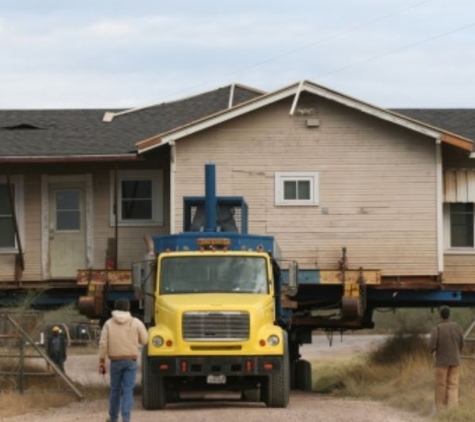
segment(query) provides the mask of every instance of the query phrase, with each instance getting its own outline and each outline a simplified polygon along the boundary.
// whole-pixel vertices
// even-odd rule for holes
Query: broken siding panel
[[[444,172],[444,201],[447,202],[456,202],[456,182],[455,171],[450,171],[450,170]]]
[[[218,195],[243,195],[250,207],[250,232],[275,235],[285,258],[298,260],[301,268],[336,268],[341,257],[341,247],[347,246],[351,267],[381,268],[384,275],[437,275],[435,146],[432,140],[323,100],[318,100],[315,106],[321,123],[319,128],[306,128],[306,118],[288,115],[291,100],[277,104],[177,142],[176,221],[181,231],[182,195],[202,195],[204,191],[204,163],[214,162],[217,166]],[[274,176],[277,171],[317,171],[320,178],[320,205],[316,207],[279,207],[274,205]]]
[[[470,202],[475,203],[475,171],[471,170],[467,172],[467,202]]]
[[[466,172],[464,171],[457,171],[455,176],[456,180],[456,202],[463,202],[463,203],[467,202],[467,181]]]
[[[450,169],[444,171],[444,202],[451,203],[457,203],[475,202],[475,170],[459,169]]]

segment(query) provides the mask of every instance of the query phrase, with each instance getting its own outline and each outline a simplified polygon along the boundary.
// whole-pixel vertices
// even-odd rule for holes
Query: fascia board
[[[414,123],[385,110],[356,100],[327,90],[312,84],[305,83],[302,89],[306,91],[341,104],[358,110],[386,121],[391,122],[406,128],[417,132],[436,139],[440,136],[441,132],[433,130],[421,125]]]

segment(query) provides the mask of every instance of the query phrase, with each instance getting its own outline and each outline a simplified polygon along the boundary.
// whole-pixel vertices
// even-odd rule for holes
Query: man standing
[[[110,397],[108,422],[117,422],[120,410],[123,422],[129,422],[131,417],[131,411],[133,404],[133,392],[137,369],[137,361],[139,350],[139,345],[146,345],[148,341],[148,334],[145,326],[141,321],[130,314],[130,303],[128,299],[118,299],[115,304],[111,319],[107,320],[102,330],[99,345],[99,372],[103,374],[106,372],[105,359],[107,355],[110,361]]]
[[[48,346],[48,355],[53,362],[64,372],[64,363],[67,357],[66,350],[66,343],[64,338],[61,334],[61,330],[59,326],[53,326],[52,330],[52,334],[49,339]]]
[[[464,342],[462,329],[457,323],[449,321],[450,315],[450,310],[446,305],[439,310],[441,321],[432,331],[430,341],[430,349],[435,355],[435,372],[436,376],[435,399],[436,409],[439,410],[445,406],[452,406],[458,404],[459,396],[459,375],[460,357]]]

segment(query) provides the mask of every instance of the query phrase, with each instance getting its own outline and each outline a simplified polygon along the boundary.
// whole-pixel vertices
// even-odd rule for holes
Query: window
[[[77,190],[59,190],[55,192],[56,208],[56,231],[79,231],[81,228],[80,219],[81,215],[80,200],[81,191]]]
[[[450,231],[450,248],[474,248],[474,203],[449,203],[450,211],[450,221],[449,225]]]
[[[275,205],[292,205],[296,206],[305,205],[315,206],[318,205],[318,172],[277,172],[275,175]]]
[[[0,178],[0,252],[12,252],[16,250],[17,246],[14,221],[10,200],[8,183],[7,185],[5,178]],[[18,225],[21,235],[22,233],[23,223],[22,190],[23,192],[22,179],[19,177],[12,177],[12,191]]]
[[[118,171],[118,220],[121,225],[148,225],[163,224],[163,185],[162,170],[144,170],[126,171]],[[111,202],[112,206],[111,213],[111,224],[114,224],[115,219],[113,210],[114,196],[114,171],[111,174]]]

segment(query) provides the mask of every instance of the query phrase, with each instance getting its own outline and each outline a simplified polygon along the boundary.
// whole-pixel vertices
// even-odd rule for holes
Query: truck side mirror
[[[143,290],[142,279],[144,271],[144,262],[136,262],[132,264],[132,286],[134,290],[136,298],[139,300],[143,300],[144,294],[143,295]]]
[[[288,288],[286,292],[287,295],[292,296],[296,295],[298,291],[298,284],[299,286],[298,277],[298,262],[296,261],[290,261],[288,265]]]
[[[144,323],[148,324],[152,322],[154,314],[155,298],[154,294],[155,280],[155,274],[156,264],[155,260],[149,260],[138,262],[132,264],[132,283],[136,298],[141,301],[143,301],[143,311],[144,309],[143,319]]]

